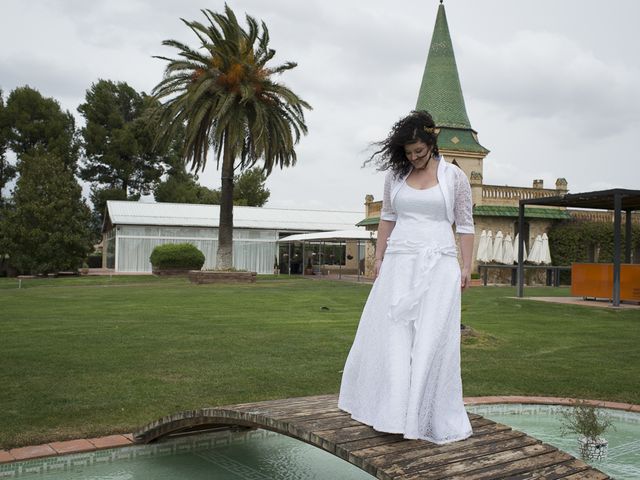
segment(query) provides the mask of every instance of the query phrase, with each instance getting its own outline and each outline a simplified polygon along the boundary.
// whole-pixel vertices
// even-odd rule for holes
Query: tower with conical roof
[[[490,151],[479,143],[476,131],[472,128],[467,114],[450,35],[444,6],[441,0],[439,6],[428,55],[416,106],[417,110],[426,110],[432,115],[437,126],[440,130],[438,141],[440,152],[449,160],[457,163],[469,177],[482,178],[483,160]]]

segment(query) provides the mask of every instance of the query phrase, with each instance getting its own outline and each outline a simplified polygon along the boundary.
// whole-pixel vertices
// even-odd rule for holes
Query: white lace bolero
[[[472,197],[470,184],[464,172],[457,166],[445,161],[444,157],[440,156],[437,172],[437,178],[445,200],[447,216],[451,224],[455,224],[457,234],[475,234],[472,212]],[[396,221],[397,215],[393,206],[393,200],[409,174],[398,177],[390,169],[385,177],[383,200],[380,219],[390,221]]]

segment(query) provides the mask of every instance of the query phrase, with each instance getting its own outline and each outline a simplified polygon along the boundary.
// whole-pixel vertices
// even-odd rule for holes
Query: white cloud
[[[485,182],[529,186],[533,178],[543,178],[549,188],[557,177],[567,177],[571,191],[595,189],[602,185],[634,187],[640,171],[635,162],[640,105],[640,61],[636,52],[639,34],[635,25],[640,6],[635,0],[621,0],[605,5],[595,0],[544,0],[517,2],[506,0],[462,0],[445,3],[469,116],[482,144],[491,150],[485,162]],[[228,0],[240,18],[245,11],[268,24],[277,63],[292,60],[300,65],[280,78],[315,108],[307,114],[309,134],[299,145],[297,167],[273,174],[266,184],[273,191],[269,205],[277,206],[363,210],[364,194],[371,193],[380,198],[382,175],[361,165],[370,152],[368,143],[384,138],[390,125],[415,106],[438,4],[412,0],[399,3],[386,0],[356,0],[342,3],[317,0]],[[75,113],[91,83],[100,78],[126,82],[138,90],[149,92],[161,78],[164,63],[151,55],[173,55],[173,50],[160,45],[164,39],[176,39],[195,45],[195,37],[178,18],[205,21],[199,10],[204,7],[220,12],[225,1],[121,0],[4,0],[0,41],[5,46],[0,53],[0,84],[6,95],[14,88],[28,83]],[[201,179],[207,185],[220,186],[213,156]]]
[[[636,86],[640,81],[640,72],[637,68],[613,63],[597,57],[588,49],[562,34],[546,32],[522,31],[501,44],[485,44],[464,36],[461,41],[465,71],[474,71],[473,82],[466,81],[468,92],[482,100],[499,105],[513,118],[532,117],[543,118],[562,126],[567,130],[578,130],[581,135],[592,136],[595,130],[600,136],[616,133],[620,127],[627,128],[637,121],[640,108],[640,94]]]

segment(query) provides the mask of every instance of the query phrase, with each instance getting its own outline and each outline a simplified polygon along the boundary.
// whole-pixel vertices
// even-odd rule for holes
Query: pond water
[[[549,405],[497,404],[489,405],[467,406],[467,410],[526,433],[571,454],[576,457],[580,458],[576,436],[564,436],[560,435],[561,421],[561,413],[572,407]],[[640,479],[640,413],[636,413],[610,409],[602,409],[612,417],[615,430],[607,432],[604,436],[609,443],[607,459],[600,461],[586,462],[606,473],[617,480],[623,479],[636,480]]]
[[[274,432],[259,429],[246,431],[221,430],[212,432],[167,439],[154,444],[128,447],[26,461],[0,465],[0,479],[13,478],[40,480],[173,480],[177,479],[206,480],[271,480],[275,479],[290,480],[370,480],[374,477],[331,454],[311,445]]]
[[[128,447],[4,464],[0,464],[0,479],[19,478],[38,480],[167,480],[171,479],[262,480],[272,479],[291,480],[369,480],[375,478],[358,468],[321,449],[281,434],[265,430],[219,430],[205,433],[169,438],[153,444]],[[560,435],[561,413],[569,407],[545,405],[500,404],[495,405],[468,406],[467,410],[513,427],[579,458],[578,444],[575,437]],[[616,479],[640,479],[640,414],[613,410],[605,410],[613,419],[615,429],[605,435],[609,445],[607,460],[590,462],[592,465]]]

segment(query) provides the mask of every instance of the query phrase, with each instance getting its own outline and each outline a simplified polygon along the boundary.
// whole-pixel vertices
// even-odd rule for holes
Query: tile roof
[[[473,216],[510,217],[518,218],[518,207],[506,206],[493,206],[484,205],[473,207]],[[563,210],[552,208],[537,208],[525,207],[525,218],[537,218],[556,219],[563,220],[572,218],[570,214],[567,210]],[[363,219],[355,225],[360,226],[365,226],[378,225],[380,220],[379,216],[373,216]]]
[[[518,218],[518,207],[514,206],[498,206],[482,205],[473,207],[473,216],[513,217]],[[525,207],[525,217],[528,218],[566,219],[570,219],[571,215],[568,211],[554,208],[537,208]]]
[[[471,130],[444,128],[441,129],[438,135],[438,147],[442,149],[465,152],[475,152],[487,154],[489,150],[479,144],[475,137],[475,133]]]
[[[488,153],[487,149],[480,145],[472,129],[467,113],[447,21],[444,5],[440,3],[434,28],[427,60],[417,101],[416,110],[427,110],[433,117],[437,126],[441,128],[438,145],[452,150]],[[453,137],[461,141],[457,143],[449,142]]]

